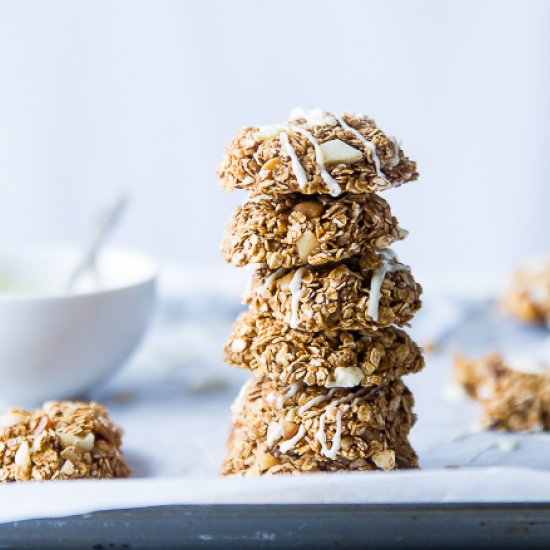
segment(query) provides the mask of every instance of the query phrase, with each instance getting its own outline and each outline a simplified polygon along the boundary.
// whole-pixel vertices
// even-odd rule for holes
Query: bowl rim
[[[149,255],[136,249],[118,246],[106,246],[100,251],[100,255],[104,253],[123,256],[132,256],[145,264],[144,274],[127,283],[119,284],[93,290],[88,290],[72,293],[64,291],[38,291],[29,293],[21,292],[0,292],[0,303],[13,302],[32,302],[57,300],[62,301],[71,301],[105,295],[114,294],[131,289],[156,283],[159,273],[158,263]],[[75,255],[82,250],[80,246],[69,244],[37,244],[39,245],[6,246],[0,247],[0,260],[18,257],[22,259],[26,257],[30,259],[49,254],[58,254]]]

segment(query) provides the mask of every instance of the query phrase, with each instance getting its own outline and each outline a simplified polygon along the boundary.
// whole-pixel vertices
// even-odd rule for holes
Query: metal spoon
[[[119,223],[126,209],[128,202],[128,198],[126,193],[120,193],[114,198],[100,214],[87,245],[85,248],[81,258],[72,271],[67,281],[65,288],[67,292],[73,292],[76,284],[82,275],[94,267],[100,250],[114,229]]]

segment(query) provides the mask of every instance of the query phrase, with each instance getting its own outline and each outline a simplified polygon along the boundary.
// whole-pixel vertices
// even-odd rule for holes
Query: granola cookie
[[[222,254],[226,260],[236,266],[251,264],[263,264],[272,269],[283,267],[288,268],[305,264],[316,265],[343,260],[358,254],[364,250],[382,250],[405,236],[406,232],[399,228],[396,218],[392,216],[387,202],[376,195],[353,195],[347,194],[335,199],[323,195],[313,198],[302,195],[287,195],[275,198],[264,195],[255,196],[237,209],[227,226],[222,248]]]
[[[247,127],[242,129],[229,145],[218,173],[223,187],[229,190],[236,188],[277,195],[290,193],[338,195],[343,192],[358,193],[371,193],[398,186],[404,183],[417,179],[416,164],[406,157],[393,138],[380,130],[371,118],[346,112],[341,116],[317,109],[312,111],[300,111],[291,113],[288,123],[261,127]]]
[[[504,431],[521,431],[550,430],[550,366],[536,361],[517,360],[505,361],[497,352],[486,357],[475,360],[469,360],[459,356],[455,360],[455,378],[470,396],[480,402],[483,409],[482,423],[486,428]]]
[[[510,286],[502,298],[502,305],[504,310],[524,322],[538,324],[547,324],[550,328],[550,260],[549,260],[521,268],[515,273]]]
[[[282,391],[268,382],[252,378],[243,388],[232,408],[234,427],[228,443],[228,454],[222,470],[224,474],[246,473],[250,475],[347,470],[392,470],[396,468],[413,468],[418,466],[417,456],[407,440],[409,432],[415,421],[412,394],[400,380],[387,386],[358,389],[354,391],[295,385]]]
[[[120,450],[122,430],[110,422],[106,409],[97,403],[67,402],[48,402],[38,409],[29,412],[21,409],[13,409],[0,418],[0,482],[28,480],[42,480],[127,477],[130,473],[128,465]]]
[[[311,333],[291,329],[287,326],[249,311],[241,314],[234,325],[231,335],[225,347],[225,361],[234,366],[251,370],[257,375],[268,379],[279,387],[287,387],[291,384],[299,382],[309,386],[346,387],[385,385],[405,375],[421,371],[424,365],[424,360],[420,349],[405,332],[395,327],[389,327],[375,331],[352,332],[348,331],[327,331]]]
[[[313,332],[335,329],[346,330],[362,330],[387,326],[394,324],[401,326],[407,325],[421,305],[420,296],[422,288],[415,281],[407,267],[397,261],[387,250],[379,254],[368,252],[336,265],[310,266],[287,270],[281,269],[274,271],[264,268],[258,269],[253,276],[250,287],[243,299],[262,315],[270,316],[279,323],[287,323],[293,328]]]

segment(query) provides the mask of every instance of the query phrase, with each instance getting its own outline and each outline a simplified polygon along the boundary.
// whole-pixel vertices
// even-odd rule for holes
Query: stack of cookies
[[[252,266],[256,269],[243,300],[251,308],[237,319],[225,349],[226,362],[253,372],[232,406],[233,427],[222,473],[252,475],[314,471],[369,470],[417,467],[418,459],[407,438],[415,419],[412,396],[400,377],[421,370],[424,364],[421,350],[400,327],[407,325],[420,306],[421,287],[414,280],[408,267],[400,263],[388,246],[405,237],[386,201],[374,193],[417,179],[416,165],[404,155],[394,138],[383,133],[371,118],[347,113],[341,116],[320,110],[294,110],[287,123],[242,129],[227,149],[219,173],[223,188],[250,190],[250,197],[237,209],[227,227],[222,249],[225,259],[236,266]]]

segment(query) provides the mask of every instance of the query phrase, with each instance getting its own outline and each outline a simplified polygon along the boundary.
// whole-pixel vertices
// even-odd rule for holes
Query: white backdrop
[[[224,222],[241,197],[218,190],[214,170],[226,144],[239,126],[282,120],[294,105],[371,114],[383,128],[403,138],[405,150],[418,161],[422,180],[387,195],[402,223],[412,234],[400,247],[402,259],[423,271],[483,272],[499,270],[528,255],[549,249],[550,230],[546,217],[550,199],[548,179],[550,140],[550,1],[368,1],[336,0],[259,2],[252,0],[214,1],[0,1],[0,244],[82,239],[93,211],[118,187],[131,191],[133,205],[115,241],[192,264],[220,265],[218,249]]]

